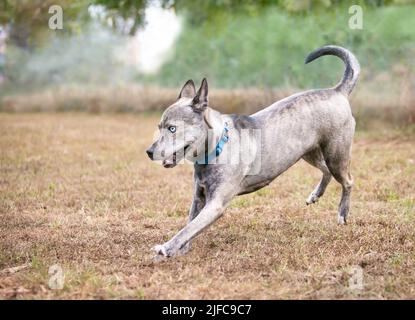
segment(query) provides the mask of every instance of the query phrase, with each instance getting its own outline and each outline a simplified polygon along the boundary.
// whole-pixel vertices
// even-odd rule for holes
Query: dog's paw
[[[346,225],[347,223],[347,222],[344,216],[338,216],[338,224],[342,225]]]
[[[315,203],[318,201],[319,197],[317,196],[313,193],[311,194],[310,195],[307,199],[306,202],[307,206],[308,205]]]
[[[179,249],[171,248],[165,244],[163,245],[158,245],[154,246],[151,250],[157,254],[153,257],[153,261],[158,262],[174,256],[178,256],[186,254],[189,251],[190,247],[190,243],[187,243]]]
[[[150,249],[157,254],[152,258],[153,262],[158,263],[167,259],[168,257],[168,256],[166,248],[162,245],[157,245]]]
[[[153,247],[152,250],[153,251],[158,255],[166,257],[168,256],[167,251],[167,250],[164,245],[157,245]]]

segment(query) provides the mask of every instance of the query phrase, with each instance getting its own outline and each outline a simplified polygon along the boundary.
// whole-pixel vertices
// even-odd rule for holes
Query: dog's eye
[[[169,126],[168,129],[171,133],[175,133],[176,131],[176,127],[174,126]]]

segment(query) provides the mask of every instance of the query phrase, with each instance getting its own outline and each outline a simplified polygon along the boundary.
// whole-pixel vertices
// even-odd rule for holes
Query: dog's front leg
[[[194,193],[192,203],[189,212],[189,223],[199,214],[205,205],[206,203],[206,196],[205,189],[200,185],[196,182],[195,185],[194,189]],[[180,254],[184,254],[188,252],[190,249],[190,243],[192,242],[188,241],[180,250]]]
[[[210,200],[205,205],[198,215],[192,220],[179,232],[170,240],[162,245],[158,245],[153,248],[158,255],[162,255],[168,257],[178,254],[183,247],[192,239],[221,216],[223,213],[226,205],[222,198],[217,197]]]
[[[202,210],[206,203],[206,196],[205,189],[196,182],[195,184],[195,188],[192,202],[191,207],[189,211],[189,222],[191,222],[201,211]]]

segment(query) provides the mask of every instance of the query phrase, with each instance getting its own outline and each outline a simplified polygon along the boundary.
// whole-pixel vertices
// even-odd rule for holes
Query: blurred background
[[[311,0],[288,1],[284,0],[207,0],[203,1],[181,0],[74,0],[0,0],[0,110],[4,112],[81,111],[96,113],[113,112],[159,112],[175,100],[180,87],[191,77],[198,84],[205,75],[209,79],[212,106],[226,113],[252,113],[279,99],[299,90],[332,86],[340,80],[344,69],[342,62],[334,57],[325,57],[305,66],[304,59],[310,51],[327,44],[341,45],[353,51],[360,62],[362,69],[360,80],[352,96],[353,109],[359,128],[375,126],[413,127],[415,120],[415,0],[373,0],[369,1]],[[52,5],[59,5],[63,11],[62,28],[50,29],[50,20],[56,11],[49,12]],[[358,28],[349,27],[355,13],[349,9],[353,3],[362,7],[362,25]]]

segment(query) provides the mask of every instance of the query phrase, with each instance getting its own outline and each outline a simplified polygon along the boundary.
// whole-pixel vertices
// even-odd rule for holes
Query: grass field
[[[268,187],[255,193],[235,199],[222,218],[193,242],[192,250],[186,255],[156,264],[152,262],[150,248],[169,239],[185,224],[191,199],[192,166],[182,166],[169,170],[150,162],[144,151],[151,141],[158,116],[69,114],[11,114],[1,113],[0,122],[0,298],[133,298],[138,299],[279,298],[341,298],[415,298],[415,130],[380,129],[375,131],[357,133],[353,153],[352,170],[355,180],[349,224],[341,227],[336,224],[336,211],[340,193],[339,185],[333,181],[319,203],[306,207],[305,200],[320,178],[320,172],[301,161]],[[56,264],[62,268],[65,276],[63,290],[49,289],[49,267]],[[363,289],[352,289],[348,284],[355,266],[363,267]]]

